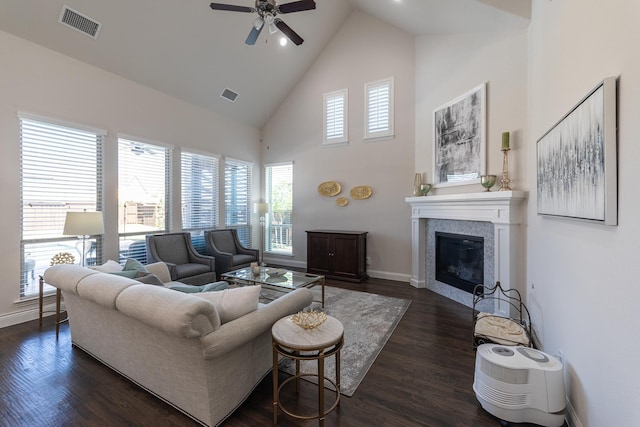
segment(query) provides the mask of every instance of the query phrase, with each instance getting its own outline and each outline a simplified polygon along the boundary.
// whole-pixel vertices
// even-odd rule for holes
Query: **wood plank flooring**
[[[413,302],[352,398],[342,396],[339,408],[327,416],[325,425],[350,427],[367,426],[462,426],[466,427],[499,426],[499,420],[481,409],[472,389],[475,355],[471,341],[471,309],[424,289],[416,289],[405,283],[370,278],[365,283],[357,284],[328,280],[327,285],[409,299]],[[0,426],[194,426],[199,425],[175,409],[123,378],[78,349],[71,346],[68,324],[61,325],[60,336],[56,341],[53,317],[46,317],[42,332],[38,330],[38,320],[0,329]],[[270,373],[246,401],[225,421],[224,426],[254,427],[272,425],[272,381]],[[284,395],[291,409],[314,408],[316,401],[314,386],[302,380],[300,396]],[[318,421],[296,421],[280,412],[278,419],[280,426],[317,426]]]

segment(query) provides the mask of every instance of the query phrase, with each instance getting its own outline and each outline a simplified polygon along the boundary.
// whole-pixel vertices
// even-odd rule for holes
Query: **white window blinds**
[[[386,138],[392,137],[394,132],[393,127],[393,111],[394,107],[393,102],[393,78],[390,78],[365,84],[365,139]]]
[[[82,258],[82,247],[75,236],[62,236],[67,211],[102,211],[102,148],[105,131],[62,124],[21,114],[19,118],[21,159],[20,169],[21,211],[21,267],[20,294],[23,298],[38,294],[38,278],[50,264],[52,257],[60,253],[70,253],[75,259],[79,265]],[[85,253],[88,264],[96,264],[101,253],[101,236],[96,236],[85,249],[90,253]],[[54,290],[47,286],[46,291]]]
[[[335,92],[328,93],[324,95],[323,117],[324,129],[324,136],[323,145],[343,144],[348,142],[348,136],[347,132],[348,126],[348,92],[346,88]]]
[[[225,192],[225,225],[230,228],[236,228],[239,239],[245,247],[251,247],[251,198],[252,164],[234,159],[225,159],[225,180],[224,184]]]
[[[170,220],[169,216],[170,208],[170,159],[172,148],[132,139],[118,138],[118,224],[120,244],[120,259],[133,258],[146,264],[146,255],[145,234],[162,233],[168,231]]]
[[[218,212],[219,184],[219,159],[215,156],[196,153],[183,150],[181,156],[181,166],[182,230],[187,231],[193,231],[217,228],[219,216]]]

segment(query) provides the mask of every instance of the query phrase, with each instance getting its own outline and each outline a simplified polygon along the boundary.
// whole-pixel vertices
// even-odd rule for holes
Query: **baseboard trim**
[[[35,307],[21,311],[10,313],[0,316],[0,328],[8,327],[11,326],[38,319],[39,317],[39,308]],[[51,304],[42,306],[46,313],[43,313],[43,317],[54,316],[55,314],[55,303]]]
[[[583,425],[578,416],[570,401],[568,396],[566,397],[567,407],[567,412],[566,421],[569,427],[583,427]]]

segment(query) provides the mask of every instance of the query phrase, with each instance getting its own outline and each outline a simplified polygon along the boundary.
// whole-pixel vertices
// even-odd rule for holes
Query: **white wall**
[[[263,129],[263,163],[294,161],[293,258],[279,261],[303,265],[306,261],[306,229],[332,229],[369,231],[367,248],[371,263],[369,270],[370,275],[408,281],[410,270],[410,208],[403,201],[411,192],[414,169],[414,37],[361,12],[354,11],[310,69]],[[387,141],[363,143],[364,84],[388,77],[395,77],[395,138]],[[322,148],[322,116],[323,94],[344,88],[349,90],[349,145],[340,147]],[[349,190],[355,185],[369,185],[373,190],[373,197],[364,201],[351,200],[347,207],[337,207],[334,198],[321,197],[317,191],[317,186],[328,179],[342,183],[342,196],[349,198]]]
[[[571,405],[571,415],[577,426],[631,426],[640,423],[640,368],[638,364],[640,318],[639,314],[640,290],[637,265],[640,233],[637,168],[640,163],[640,119],[640,58],[635,40],[640,39],[640,2],[624,0],[599,1],[591,0],[533,1],[532,25],[530,29],[529,70],[530,83],[528,152],[529,178],[533,189],[535,182],[535,141],[539,138],[606,76],[619,76],[618,103],[618,195],[619,225],[614,227],[571,220],[554,219],[537,215],[535,193],[530,197],[527,258],[529,291],[527,297],[533,312],[533,323],[546,351],[553,354],[561,350],[565,356],[567,382]]]
[[[17,112],[22,111],[50,118],[108,130],[105,146],[105,168],[104,173],[106,196],[105,207],[106,253],[108,257],[117,259],[117,132],[178,147],[188,147],[252,162],[260,166],[259,134],[257,130],[228,120],[209,111],[199,108],[8,34],[0,31],[0,56],[3,60],[0,70],[0,196],[2,200],[0,269],[3,273],[0,283],[0,327],[32,319],[37,317],[37,302],[15,304],[19,299],[20,198],[19,189],[19,128]],[[174,184],[174,202],[179,202],[179,179]],[[173,221],[173,229],[180,229],[180,218],[178,214]],[[256,173],[255,188],[259,188],[259,173]]]
[[[519,190],[527,190],[526,173],[526,93],[527,35],[526,31],[504,33],[484,33],[417,37],[416,43],[416,120],[415,167],[417,171],[424,172],[431,183],[433,171],[433,111],[441,106],[483,83],[486,83],[487,105],[486,121],[487,125],[486,148],[487,173],[502,176],[503,156],[501,150],[501,134],[506,131],[511,132],[511,150],[509,154],[510,187]],[[434,189],[434,194],[479,192],[484,190],[479,184]],[[498,182],[494,190],[499,188]]]

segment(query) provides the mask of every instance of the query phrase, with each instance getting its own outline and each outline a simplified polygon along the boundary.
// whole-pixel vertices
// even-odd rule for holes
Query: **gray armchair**
[[[222,229],[218,230],[210,230],[205,232],[205,244],[207,253],[215,258],[216,270],[219,275],[229,271],[249,266],[251,262],[257,262],[259,257],[259,250],[255,249],[245,248],[240,242],[237,235],[237,230],[233,229]]]
[[[214,282],[216,281],[215,267],[215,261],[213,257],[202,255],[198,253],[194,248],[191,241],[191,237],[189,233],[167,233],[169,234],[146,235],[147,262],[150,263],[162,261],[168,265],[172,281],[177,281],[193,285],[202,285]]]

